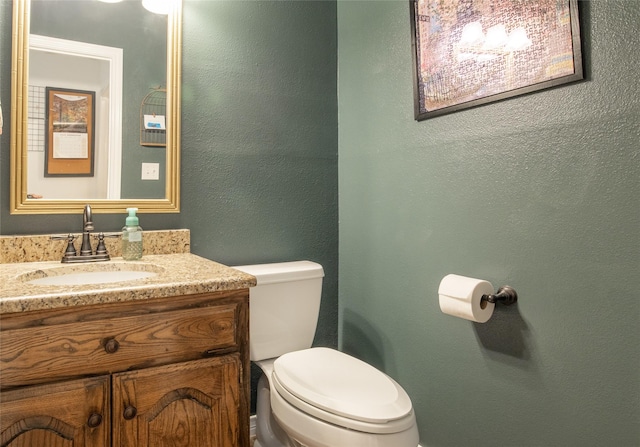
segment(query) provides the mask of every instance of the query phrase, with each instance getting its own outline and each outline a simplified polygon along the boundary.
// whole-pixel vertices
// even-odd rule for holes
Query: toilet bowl
[[[311,348],[319,311],[323,271],[321,265],[308,261],[240,266],[235,268],[255,276],[258,285],[250,289],[250,344],[251,358],[263,371],[258,387],[256,420],[257,436],[255,447],[416,447],[418,443],[418,431],[410,398],[402,387],[390,377],[367,363],[334,349],[318,347]]]

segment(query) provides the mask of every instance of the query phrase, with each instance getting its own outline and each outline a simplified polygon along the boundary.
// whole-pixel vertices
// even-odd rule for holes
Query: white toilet
[[[419,444],[418,431],[410,398],[398,383],[370,365],[346,354],[327,348],[310,348],[314,338],[320,306],[323,272],[322,265],[308,261],[291,262],[233,267],[257,277],[257,286],[250,289],[250,358],[264,371],[258,386],[256,426],[257,440],[253,447],[415,447]]]

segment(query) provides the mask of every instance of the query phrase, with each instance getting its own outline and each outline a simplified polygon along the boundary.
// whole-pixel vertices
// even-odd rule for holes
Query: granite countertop
[[[0,314],[33,311],[77,306],[131,301],[248,288],[256,285],[256,278],[240,271],[190,253],[146,255],[139,261],[124,261],[120,258],[113,258],[109,261],[83,264],[62,264],[58,261],[30,262],[0,264]],[[86,285],[41,285],[29,284],[24,281],[55,274],[52,270],[61,268],[84,272],[88,270],[97,271],[112,270],[138,270],[155,272],[155,276],[123,282]]]

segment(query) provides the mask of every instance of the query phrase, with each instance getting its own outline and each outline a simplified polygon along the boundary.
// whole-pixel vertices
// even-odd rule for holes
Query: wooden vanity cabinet
[[[51,447],[160,447],[181,445],[199,447],[249,447],[249,394],[248,289],[196,295],[2,315],[0,323],[0,447],[46,446]]]

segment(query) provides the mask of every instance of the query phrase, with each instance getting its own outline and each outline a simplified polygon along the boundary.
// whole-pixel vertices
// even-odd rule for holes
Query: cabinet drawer
[[[220,352],[236,351],[240,342],[238,324],[238,303],[221,305],[102,319],[30,328],[8,330],[0,332],[0,374],[2,388],[52,381],[72,377],[103,374],[129,370],[200,358]]]

